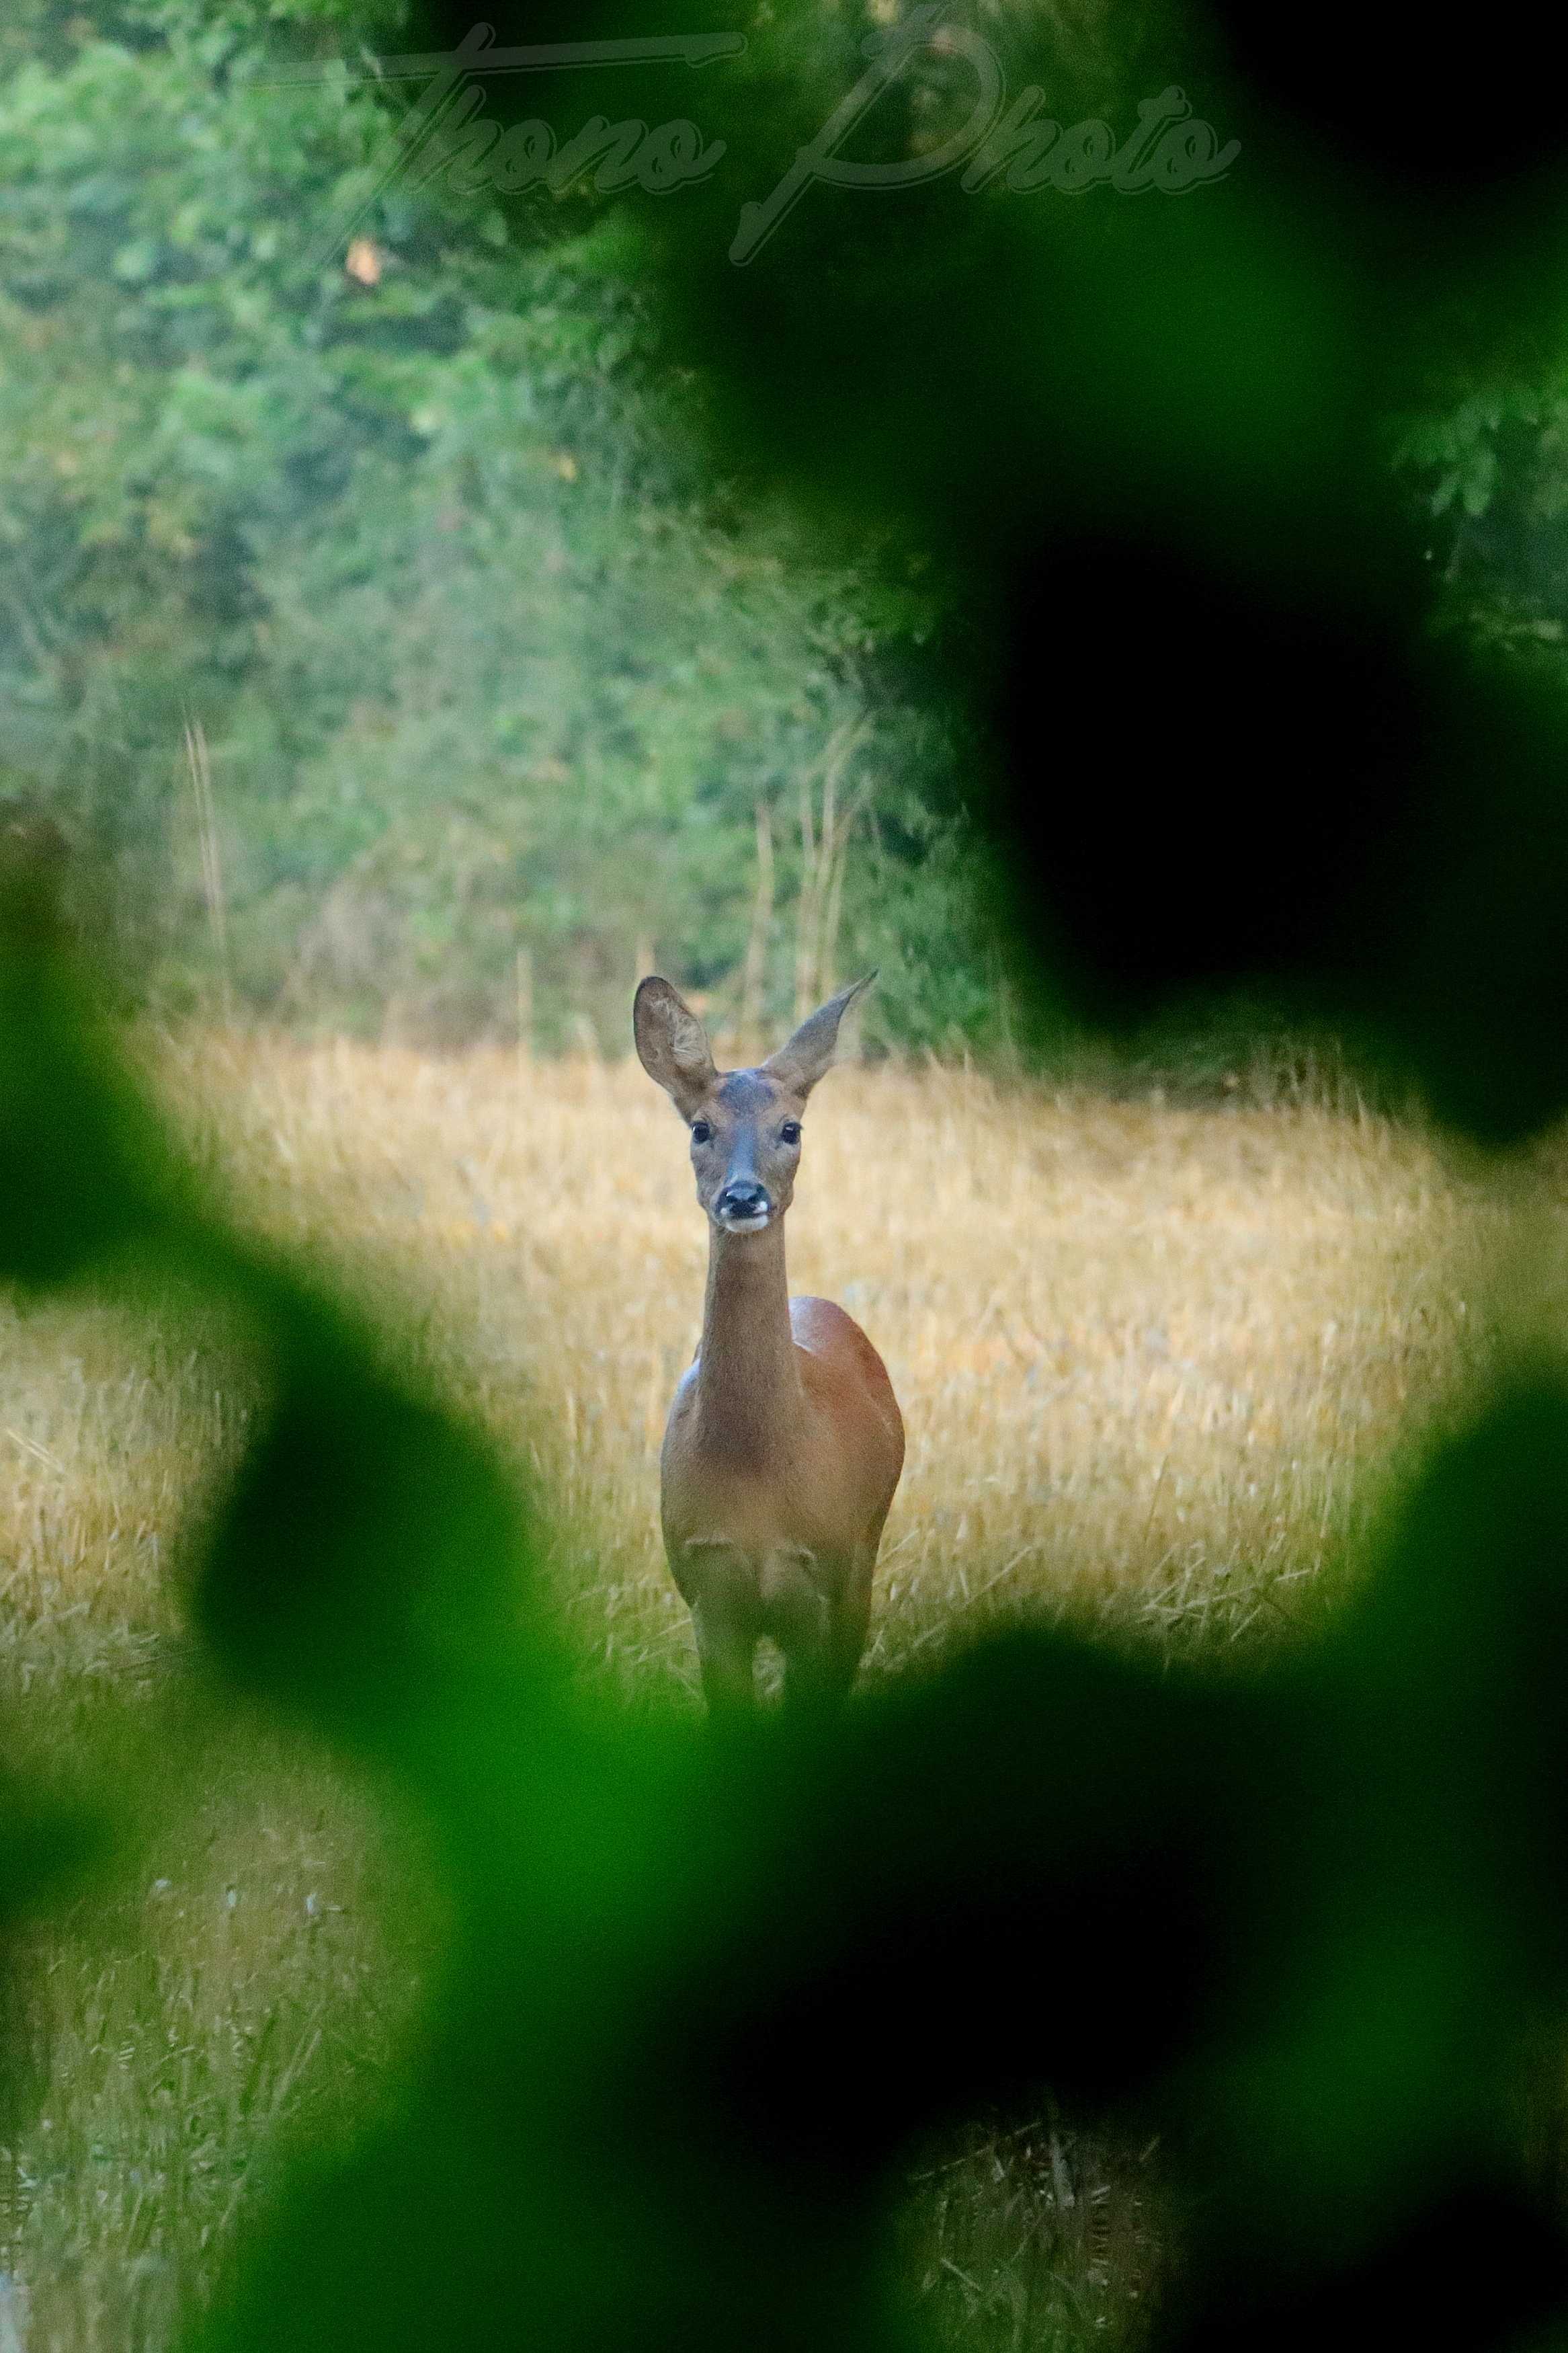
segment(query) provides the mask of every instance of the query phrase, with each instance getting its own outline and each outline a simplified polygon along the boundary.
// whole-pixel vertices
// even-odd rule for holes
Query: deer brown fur
[[[633,1026],[642,1064],[668,1094],[689,1129],[699,1200],[710,1221],[710,1256],[701,1343],[671,1407],[661,1456],[661,1519],[670,1573],[691,1610],[706,1695],[712,1713],[752,1706],[756,1645],[769,1636],[783,1654],[787,1706],[831,1706],[847,1694],[866,1642],[877,1548],[902,1466],[903,1422],[887,1372],[873,1345],[846,1311],[824,1298],[788,1296],[783,1222],[793,1195],[806,1098],[833,1060],[841,1017],[867,981],[837,995],[759,1068],[719,1073],[700,1023],[668,981],[651,976],[637,991]]]

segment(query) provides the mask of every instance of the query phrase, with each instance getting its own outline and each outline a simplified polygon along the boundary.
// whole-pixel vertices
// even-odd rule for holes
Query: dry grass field
[[[1524,1214],[1408,1127],[1305,1103],[1202,1112],[999,1087],[968,1073],[848,1067],[815,1097],[790,1237],[792,1284],[844,1300],[884,1352],[909,1422],[909,1464],[885,1540],[867,1678],[882,1678],[1015,1612],[1066,1618],[1166,1648],[1271,1641],[1354,1552],[1403,1445],[1453,1412],[1496,1342],[1498,1282]],[[72,2353],[159,2349],[293,2139],[330,2139],[364,2108],[417,2015],[422,1957],[439,1936],[413,1834],[380,1796],[209,1692],[184,1649],[173,1561],[244,1414],[244,1378],[222,1333],[170,1303],[149,1323],[121,1303],[0,1310],[0,1678],[16,1757],[95,1794],[141,1788],[114,1887],[43,1921],[17,1952],[5,2000],[28,2074],[0,2115],[0,2348]],[[555,1505],[552,1577],[582,1668],[640,1705],[695,1706],[695,1654],[657,1546],[657,1455],[665,1406],[697,1335],[706,1243],[678,1122],[635,1065],[525,1064],[500,1050],[440,1060],[395,1050],[197,1039],[147,1050],[193,1146],[227,1178],[240,1219],[331,1265],[411,1341]],[[1155,2273],[1142,2153],[1104,2148],[1048,2112],[993,2123],[918,2162],[906,2253],[938,2343],[1032,2348],[1131,2337]]]

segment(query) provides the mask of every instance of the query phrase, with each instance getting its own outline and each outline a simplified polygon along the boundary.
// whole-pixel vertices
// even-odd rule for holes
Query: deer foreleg
[[[786,1707],[795,1715],[832,1712],[842,1703],[852,1682],[865,1632],[865,1614],[861,1611],[858,1633],[846,1636],[843,1625],[846,1589],[854,1586],[853,1570],[834,1561],[825,1564],[803,1548],[770,1565],[773,1574],[767,1595],[767,1629],[778,1642],[785,1665],[784,1697]]]
[[[721,1540],[693,1539],[682,1547],[679,1582],[690,1608],[704,1693],[711,1715],[730,1715],[755,1707],[754,1657],[760,1632],[760,1599],[754,1572],[737,1548]]]
[[[797,1709],[833,1710],[842,1704],[852,1687],[868,1637],[875,1555],[856,1555],[835,1583],[832,1603],[826,1605],[819,1642],[801,1651],[798,1666],[790,1660],[784,1695]]]

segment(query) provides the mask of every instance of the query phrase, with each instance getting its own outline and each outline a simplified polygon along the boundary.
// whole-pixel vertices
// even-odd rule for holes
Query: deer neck
[[[759,1235],[735,1236],[712,1227],[699,1374],[700,1421],[705,1443],[740,1461],[764,1461],[788,1437],[805,1402],[790,1320],[782,1218]]]

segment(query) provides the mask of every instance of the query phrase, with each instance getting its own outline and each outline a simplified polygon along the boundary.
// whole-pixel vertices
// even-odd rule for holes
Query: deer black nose
[[[766,1216],[771,1207],[769,1195],[763,1186],[752,1179],[728,1183],[720,1195],[715,1206],[721,1219],[750,1219]]]

